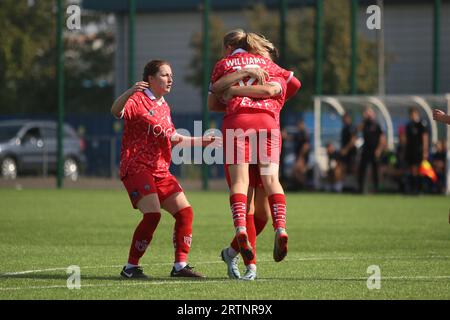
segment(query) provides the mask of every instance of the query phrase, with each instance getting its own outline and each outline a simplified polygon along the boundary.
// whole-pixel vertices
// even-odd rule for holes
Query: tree
[[[55,1],[49,1],[1,0],[0,5],[0,102],[2,113],[56,113],[57,109],[56,80],[56,18]],[[113,100],[113,76],[114,38],[113,33],[109,31],[113,22],[109,16],[82,10],[82,30],[67,30],[64,19],[65,90],[66,112],[87,112],[108,110]],[[90,32],[84,27],[92,23],[94,32]],[[70,1],[66,1],[63,15],[67,18],[65,10]]]
[[[191,39],[190,45],[194,52],[189,66],[190,66],[192,73],[187,76],[186,80],[192,83],[196,86],[201,87],[202,85],[202,71],[203,67],[202,52],[203,49],[202,44],[202,32],[195,32]],[[222,38],[226,31],[223,21],[219,18],[217,16],[211,15],[209,19],[210,31],[210,44],[211,48],[209,65],[213,67],[218,60],[222,57]]]
[[[8,0],[0,1],[0,102],[3,112],[18,112],[22,111],[22,103],[27,100],[25,95],[21,93],[23,84],[29,82],[29,87],[42,85],[36,82],[38,79],[37,75],[47,76],[51,76],[51,70],[43,70],[40,64],[36,64],[37,61],[45,61],[48,51],[55,46],[55,41],[51,37],[54,29],[53,6],[52,2],[46,1],[39,1],[32,5],[28,5],[27,1]]]
[[[350,90],[350,58],[351,54],[350,39],[350,14],[349,1],[345,0],[325,1],[324,27],[323,94],[348,94]],[[303,7],[289,10],[287,21],[287,45],[286,60],[283,67],[289,70],[293,70],[298,78],[302,81],[302,89],[292,100],[287,103],[287,107],[298,110],[311,107],[314,92],[315,62],[315,37],[314,33],[315,11],[313,7]],[[358,65],[357,69],[358,83],[358,93],[375,93],[377,82],[376,44],[369,41],[360,35],[358,40]],[[245,13],[251,31],[261,33],[279,47],[279,15],[277,11],[270,11],[263,5],[257,5]],[[195,85],[201,85],[201,67],[194,61],[201,61],[201,34],[195,33],[192,39],[192,46],[195,51],[193,60],[191,64],[192,72],[191,79]],[[219,18],[212,16],[211,25],[211,44],[220,43],[225,32],[223,25]],[[215,47],[211,55],[214,59],[212,66],[220,57]],[[221,27],[216,30],[217,25]]]

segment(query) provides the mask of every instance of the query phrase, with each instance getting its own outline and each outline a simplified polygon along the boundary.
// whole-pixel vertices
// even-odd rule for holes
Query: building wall
[[[386,57],[386,94],[428,94],[432,92],[433,70],[433,3],[427,4],[411,4],[407,6],[399,5],[385,5],[384,24],[385,49]],[[443,3],[441,15],[441,71],[440,75],[441,93],[450,92],[450,20],[446,17],[450,16],[450,3]],[[376,42],[376,30],[367,30],[366,23],[368,16],[365,8],[361,8],[359,15],[359,22],[358,31],[370,39]]]
[[[186,76],[191,72],[189,66],[193,53],[190,42],[194,33],[201,32],[202,24],[202,15],[198,12],[183,13],[138,14],[136,20],[136,81],[141,80],[143,68],[147,62],[153,59],[162,59],[167,60],[171,63],[174,76],[174,85],[171,92],[165,99],[171,104],[172,112],[198,112],[202,110],[201,88],[196,87],[186,81]],[[127,48],[128,22],[126,17],[119,16],[117,29],[118,35],[116,61],[116,97],[128,87],[127,72]],[[243,16],[234,12],[218,13],[228,28],[242,27],[244,20]]]
[[[388,65],[386,69],[386,94],[429,94],[432,90],[433,6],[431,2],[427,4],[391,5],[385,4],[384,26],[385,38],[386,61]],[[200,12],[177,12],[175,13],[145,13],[137,15],[136,24],[136,81],[141,79],[142,70],[146,62],[151,59],[162,58],[171,62],[175,80],[175,84],[167,99],[171,105],[173,112],[201,112],[201,89],[193,86],[184,79],[189,72],[189,65],[193,50],[189,45],[193,32],[200,32],[202,18]],[[127,17],[118,15],[117,20],[116,84],[116,97],[128,87],[127,72]],[[450,3],[442,3],[441,34],[441,93],[450,92],[450,18]],[[213,13],[219,16],[224,22],[227,29],[239,27],[247,28],[243,11],[217,11]],[[376,31],[366,29],[366,23],[367,17],[366,8],[360,7],[358,31],[369,39],[376,40]]]

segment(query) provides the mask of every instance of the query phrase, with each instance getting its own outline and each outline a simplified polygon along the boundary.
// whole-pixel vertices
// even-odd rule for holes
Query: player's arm
[[[194,137],[186,136],[176,133],[174,133],[171,138],[172,146],[176,145],[187,146],[187,147],[191,146],[198,147],[203,146],[207,146],[215,142],[216,146],[220,146],[221,142],[221,138],[220,137],[212,136],[207,135],[209,136]]]
[[[427,160],[429,155],[429,136],[428,132],[424,132],[422,135],[423,149],[423,156],[422,154],[423,160]]]
[[[448,124],[450,125],[450,115],[448,115],[444,112],[443,111],[438,109],[434,109],[433,112],[433,119],[436,121]]]
[[[130,96],[134,94],[134,93],[138,91],[142,91],[148,88],[148,83],[143,81],[139,82],[138,82],[132,87],[127,90],[120,96],[115,100],[111,108],[111,112],[114,117],[118,118],[118,119],[122,117],[123,111],[126,103]]]
[[[234,86],[228,89],[224,94],[224,100],[228,100],[235,96],[247,97],[256,98],[270,98],[278,95],[282,93],[282,89],[280,84],[276,83],[268,83],[264,85],[239,86]]]
[[[355,132],[354,131],[351,135],[350,141],[342,148],[340,152],[343,156],[347,155],[350,150],[356,143],[357,137]]]
[[[301,87],[301,83],[299,79],[292,75],[292,76],[287,83],[286,96],[286,100],[287,100],[293,97],[298,91]]]
[[[376,158],[379,158],[381,155],[382,151],[385,147],[386,143],[386,139],[384,134],[382,133],[381,133],[378,144],[376,148],[375,153]]]
[[[254,78],[259,82],[257,83],[264,85],[268,75],[266,71],[260,68],[244,68],[223,76],[211,85],[211,90],[215,95],[220,97],[223,93],[226,90],[240,81],[247,77]]]
[[[226,108],[226,105],[221,102],[215,94],[211,93],[208,94],[208,99],[207,104],[208,102],[208,107],[209,111],[220,112],[224,112]]]

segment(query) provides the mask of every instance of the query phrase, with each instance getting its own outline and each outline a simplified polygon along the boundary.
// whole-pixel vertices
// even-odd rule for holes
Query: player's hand
[[[148,82],[142,81],[138,82],[136,82],[134,86],[131,89],[133,93],[140,91],[145,91],[143,90],[148,89],[149,85]]]
[[[224,92],[222,96],[222,99],[226,102],[228,102],[232,97],[233,99],[233,87],[231,87],[224,91]]]
[[[215,148],[219,148],[223,146],[223,141],[222,137],[218,136],[204,136],[202,140],[203,140],[203,145],[206,146],[211,146]]]
[[[183,136],[180,136],[182,135],[175,133],[177,134],[172,135],[170,139],[172,144],[175,145],[182,142],[183,140]]]
[[[440,121],[444,121],[446,114],[444,111],[438,109],[434,109],[433,112],[433,120]]]
[[[245,70],[250,77],[255,79],[258,80],[258,84],[263,85],[267,82],[266,81],[269,77],[268,73],[264,70],[260,68],[245,68]]]

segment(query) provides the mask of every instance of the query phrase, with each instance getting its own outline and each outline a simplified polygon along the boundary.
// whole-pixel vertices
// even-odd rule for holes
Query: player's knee
[[[182,223],[192,223],[193,218],[194,214],[193,210],[191,206],[188,206],[177,212],[174,216],[176,220]]]

